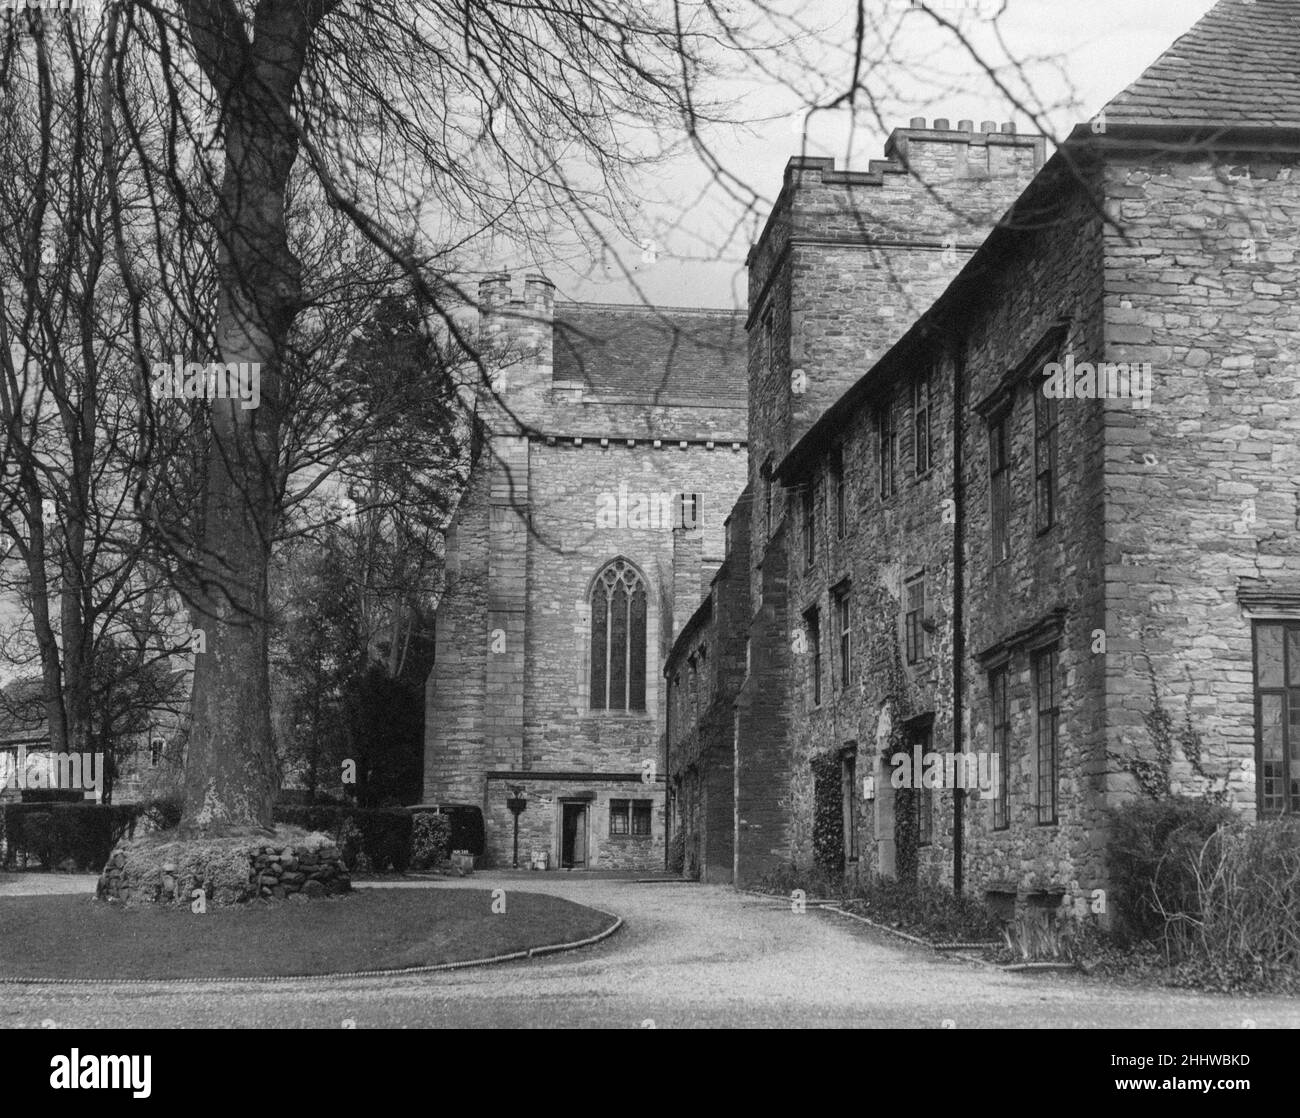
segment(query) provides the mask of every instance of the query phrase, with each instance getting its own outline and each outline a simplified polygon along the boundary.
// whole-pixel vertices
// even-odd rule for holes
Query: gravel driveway
[[[604,880],[557,874],[516,876],[481,873],[463,881],[407,884],[419,888],[500,888],[546,892],[617,913],[626,920],[622,931],[596,947],[539,960],[428,976],[247,985],[56,987],[0,986],[0,1026],[130,1026],[340,1027],[346,1018],[364,1027],[695,1027],[774,1026],[934,1027],[949,1019],[958,1028],[1005,1027],[1067,1028],[1202,1027],[1300,1027],[1300,1001],[1279,998],[1247,999],[1120,987],[1070,974],[1008,974],[935,954],[827,912],[791,913],[789,906],[715,886]]]

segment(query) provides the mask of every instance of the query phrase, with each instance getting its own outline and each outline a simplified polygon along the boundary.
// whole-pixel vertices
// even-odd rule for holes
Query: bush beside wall
[[[300,805],[278,804],[275,809],[275,821],[329,834],[340,848],[344,862],[350,871],[356,868],[359,856],[364,854],[371,870],[380,873],[390,870],[403,873],[410,863],[412,844],[412,815],[406,809],[370,809],[329,805]]]
[[[1139,800],[1122,806],[1113,812],[1107,848],[1107,861],[1112,887],[1117,934],[1123,942],[1160,941],[1166,928],[1166,913],[1194,914],[1198,912],[1197,888],[1190,859],[1219,828],[1236,822],[1239,818],[1231,809],[1201,800],[1170,797],[1156,800]]]
[[[431,869],[448,862],[451,848],[451,819],[445,815],[421,812],[413,816],[411,848],[411,868],[418,870]]]
[[[115,845],[124,837],[133,836],[139,819],[148,805],[115,805],[47,802],[8,804],[0,807],[0,830],[4,843],[4,865],[9,868],[21,862],[24,869],[34,862],[47,871],[58,869],[95,873],[102,868]]]

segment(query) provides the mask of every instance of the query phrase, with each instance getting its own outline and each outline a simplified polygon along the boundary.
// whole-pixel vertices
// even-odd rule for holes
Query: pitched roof
[[[1108,103],[1103,111],[1108,124],[1263,126],[1300,125],[1300,5],[1294,0],[1222,0],[1156,60],[1137,80]]]
[[[747,388],[746,338],[742,311],[572,303],[556,306],[553,357],[553,380],[581,382],[592,396],[666,405],[677,402],[733,407],[745,407]]]

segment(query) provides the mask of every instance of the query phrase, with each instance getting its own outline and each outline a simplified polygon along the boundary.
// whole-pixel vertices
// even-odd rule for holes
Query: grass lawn
[[[367,888],[339,898],[315,900],[306,903],[256,902],[197,915],[184,908],[144,907],[126,910],[81,895],[0,897],[0,977],[152,979],[300,975],[399,968],[466,960],[588,938],[609,927],[612,919],[594,910],[562,899],[521,891],[507,891],[505,914],[493,914],[491,891],[456,888],[384,890]]]

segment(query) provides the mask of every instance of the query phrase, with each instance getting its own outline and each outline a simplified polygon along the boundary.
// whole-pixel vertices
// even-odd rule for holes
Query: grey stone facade
[[[1233,36],[1256,45],[1274,7],[1225,3],[1044,165],[1037,141],[1005,132],[969,138],[935,129],[896,131],[887,154],[904,155],[925,185],[878,162],[865,174],[834,171],[825,161],[791,160],[782,194],[750,259],[750,606],[747,675],[704,710],[729,706],[736,715],[733,754],[717,769],[733,776],[735,879],[750,883],[783,861],[808,865],[833,834],[848,872],[940,881],[997,901],[1078,907],[1106,882],[1107,812],[1142,791],[1168,749],[1168,791],[1216,797],[1251,818],[1264,802],[1258,769],[1269,762],[1271,805],[1299,809],[1272,754],[1286,727],[1263,719],[1255,643],[1300,620],[1300,329],[1294,217],[1300,210],[1300,129],[1277,123],[1275,102],[1249,86],[1233,100]],[[987,790],[893,788],[894,756],[915,749],[1003,758],[1005,783]],[[707,729],[704,717],[669,725],[669,752],[701,787],[711,780],[692,754]],[[729,641],[716,606],[673,647],[666,674],[673,677],[701,644]],[[714,841],[708,812],[683,812],[688,845]],[[960,230],[920,198],[961,198],[966,205]],[[1099,370],[1106,391],[1089,391],[1085,368]],[[1077,392],[1058,399],[1068,369]]]
[[[696,608],[724,554],[723,518],[745,483],[745,423],[741,316],[732,312],[568,304],[554,308],[550,283],[530,276],[522,300],[511,301],[509,277],[494,277],[481,290],[484,336],[493,339],[496,392],[478,391],[483,438],[469,484],[447,536],[447,589],[437,613],[436,661],[428,683],[424,799],[477,804],[485,813],[488,864],[508,864],[513,855],[513,820],[504,801],[521,786],[529,805],[520,818],[521,865],[534,849],[548,851],[552,867],[653,869],[664,864],[663,679],[659,669],[677,630]],[[592,665],[594,599],[602,574],[616,569],[644,593],[644,642],[628,651],[628,663]],[[621,692],[622,709],[594,707],[593,688],[620,689],[625,675],[643,677],[643,693]],[[649,833],[640,834],[645,809],[621,805],[651,800]],[[678,498],[695,495],[693,509]]]

